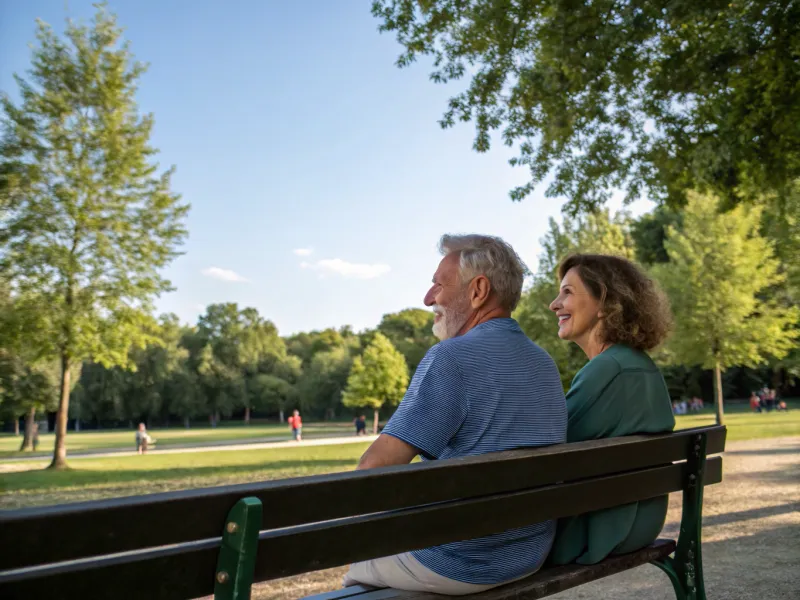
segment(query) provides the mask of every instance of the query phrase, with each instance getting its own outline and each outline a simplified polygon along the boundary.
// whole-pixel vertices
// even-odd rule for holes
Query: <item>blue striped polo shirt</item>
[[[557,367],[549,354],[526,337],[515,320],[508,318],[487,320],[461,336],[443,341],[430,349],[418,367],[404,399],[383,431],[419,449],[424,459],[441,459],[469,456],[524,447],[542,446],[565,442],[567,419],[566,403]],[[475,539],[415,551],[411,554],[423,565],[442,576],[471,584],[494,584],[517,578],[538,569],[550,551],[555,532],[555,521],[548,521]]]

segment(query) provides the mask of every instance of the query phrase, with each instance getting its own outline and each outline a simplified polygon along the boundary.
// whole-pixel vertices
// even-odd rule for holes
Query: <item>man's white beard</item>
[[[433,309],[434,313],[441,315],[440,319],[434,323],[432,330],[434,334],[438,339],[443,340],[449,339],[456,336],[466,322],[467,318],[467,310],[459,310],[460,307],[445,308],[434,304]]]

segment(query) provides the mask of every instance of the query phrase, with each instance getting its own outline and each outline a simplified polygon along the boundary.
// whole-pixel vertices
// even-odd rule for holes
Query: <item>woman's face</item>
[[[550,304],[550,309],[555,312],[558,319],[558,335],[562,339],[578,342],[589,339],[590,334],[600,325],[601,309],[600,302],[591,294],[578,274],[576,269],[572,268],[565,275],[561,283],[559,296]]]

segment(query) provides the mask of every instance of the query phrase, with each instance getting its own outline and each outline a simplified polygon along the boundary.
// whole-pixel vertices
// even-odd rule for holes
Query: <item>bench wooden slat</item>
[[[316,594],[312,597],[316,600],[342,600],[345,598],[350,598],[351,600],[355,600],[355,597],[374,591],[376,589],[371,587],[362,585],[354,585],[343,588],[319,594]]]
[[[664,558],[674,552],[676,545],[675,540],[657,540],[653,545],[638,551],[624,555],[612,556],[595,565],[570,565],[545,568],[528,578],[475,595],[459,596],[465,600],[535,600],[559,593],[568,589],[618,573]],[[434,594],[393,590],[391,595],[386,594],[388,588],[368,593],[363,593],[357,596],[358,600],[379,600],[377,593],[381,593],[380,600],[444,600],[449,597]],[[319,595],[305,597],[301,600],[319,600]]]
[[[685,460],[695,434],[704,433],[708,436],[707,454],[715,454],[724,450],[725,428],[714,426],[651,436],[633,436],[506,452],[405,466],[267,482],[226,486],[55,506],[0,512],[0,547],[14,547],[14,553],[3,553],[0,564],[2,570],[97,555],[117,553],[219,536],[230,507],[243,496],[256,496],[264,505],[263,529],[272,529],[471,497],[481,494],[496,494]],[[186,516],[203,514],[203,519],[193,519]],[[477,490],[474,481],[482,481],[481,489]],[[41,539],[49,541],[43,551]]]
[[[685,465],[677,464],[538,489],[428,506],[261,533],[254,581],[262,581],[346,564],[365,559],[456,540],[453,531],[465,532],[462,540],[530,523],[617,505],[682,489]],[[0,574],[0,594],[5,599],[63,598],[84,600],[102,589],[113,589],[116,600],[140,598],[145,584],[148,598],[155,600],[204,596],[214,590],[213,576],[220,540],[217,538],[173,547],[22,570]],[[721,482],[721,457],[707,460],[704,485]],[[151,573],[158,573],[158,580],[147,586]],[[365,530],[374,535],[365,538]],[[353,545],[353,539],[364,540]]]

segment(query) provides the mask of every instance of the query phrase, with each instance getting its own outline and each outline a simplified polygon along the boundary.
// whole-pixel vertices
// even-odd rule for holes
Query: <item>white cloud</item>
[[[293,250],[293,253],[298,256],[308,256],[312,254],[313,252],[313,248],[299,248]]]
[[[249,282],[249,280],[241,275],[232,270],[215,267],[212,266],[201,271],[203,275],[216,279],[229,282],[236,282],[240,283]]]
[[[316,270],[326,274],[335,274],[346,278],[365,279],[371,279],[379,277],[391,271],[390,265],[380,264],[366,264],[352,263],[336,258],[334,259],[325,259],[312,263],[305,262],[301,263],[301,268]]]

